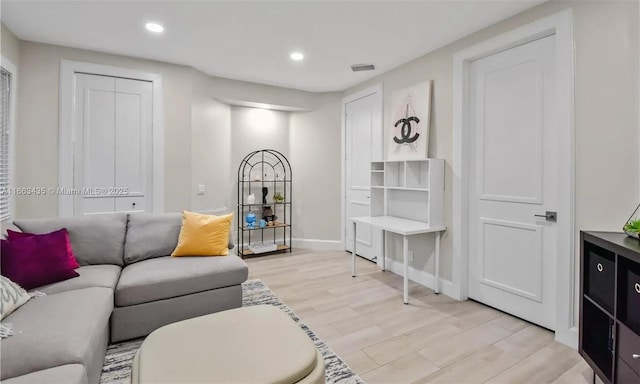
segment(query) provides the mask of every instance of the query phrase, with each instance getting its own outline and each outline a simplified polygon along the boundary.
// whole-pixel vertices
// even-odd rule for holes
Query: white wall
[[[165,129],[165,148],[165,211],[177,211],[190,206],[191,159],[191,69],[187,67],[96,52],[43,44],[20,41],[20,78],[17,104],[16,167],[16,185],[25,187],[36,186],[58,186],[58,119],[59,67],[61,59],[81,61],[116,66],[157,73],[162,76],[163,86]],[[21,196],[16,198],[16,216],[22,218],[57,216],[57,195],[42,196]]]
[[[298,239],[327,241],[332,246],[340,246],[340,142],[340,108],[341,92],[318,94],[218,78],[212,78],[195,71],[193,84],[192,127],[192,209],[205,209],[225,205],[232,209],[237,202],[237,191],[236,187],[237,169],[243,157],[253,150],[269,148],[281,151],[291,162],[294,181],[293,186],[293,219],[292,237]],[[247,100],[255,102],[308,109],[304,112],[288,112],[232,106],[216,101],[216,99]],[[206,195],[197,195],[197,184],[206,184]],[[224,196],[215,193],[223,190]]]
[[[0,51],[2,56],[9,60],[17,67],[19,66],[19,41],[16,37],[4,24],[0,23]]]
[[[230,159],[232,151],[231,126],[231,107],[214,99],[209,95],[210,83],[210,77],[193,70],[192,78],[191,129],[191,210],[207,210],[225,206],[233,211],[233,205],[229,198],[229,194],[232,187],[230,180],[233,180],[234,173],[230,166]],[[205,193],[201,195],[198,192],[198,185],[205,185]]]
[[[231,110],[232,146],[231,164],[234,180],[238,177],[238,169],[242,160],[251,152],[263,149],[271,149],[281,153],[291,162],[289,151],[290,147],[289,134],[290,129],[289,122],[289,112],[233,106]],[[252,190],[258,203],[262,200],[262,191],[253,183]],[[230,198],[234,207],[237,202],[237,185],[233,183],[233,188]],[[279,220],[283,220],[283,206],[273,206],[274,213],[279,216]],[[295,162],[292,166],[293,179],[296,186],[299,182],[297,177],[301,174],[296,172]],[[273,187],[267,184],[268,192],[266,201],[271,201],[274,193]],[[279,230],[275,232],[279,240],[283,232]],[[271,229],[263,235],[272,236]],[[247,195],[243,194],[240,199],[246,200]],[[244,217],[237,217],[236,220],[244,221]],[[261,212],[254,212],[261,219]],[[248,241],[246,236],[244,242]],[[254,242],[255,237],[251,236]]]
[[[604,230],[619,231],[621,226],[638,202],[640,194],[640,176],[638,171],[640,130],[639,113],[639,17],[638,2],[596,1],[551,1],[503,21],[345,91],[345,96],[382,81],[384,88],[385,128],[390,126],[392,91],[429,79],[434,80],[430,152],[431,156],[447,160],[445,206],[446,226],[451,227],[451,178],[453,98],[452,99],[453,55],[460,50],[543,17],[569,8],[573,9],[575,37],[575,77],[576,217],[577,230]],[[433,273],[432,247],[425,239],[423,245],[416,242],[411,247],[421,252],[415,254],[415,267]],[[442,277],[451,279],[451,234],[449,230],[442,238]],[[400,255],[399,242],[395,242],[395,254]],[[576,258],[579,257],[579,247],[576,240]]]
[[[232,146],[231,166],[234,172],[236,172],[241,161],[246,155],[255,150],[268,149],[273,149],[280,152],[286,157],[290,157],[289,152],[290,145],[289,140],[289,112],[233,106],[231,110]],[[293,171],[295,172],[296,165],[292,165]]]
[[[331,246],[343,246],[336,241],[341,240],[341,174],[341,93],[329,93],[321,96],[313,111],[292,113],[290,119],[290,160],[294,166],[294,175],[295,179],[293,195],[294,199],[294,238],[333,240]]]
[[[291,160],[295,175],[294,192],[301,205],[294,205],[294,222],[302,224],[309,218],[318,218],[318,226],[294,227],[294,237],[336,241],[340,239],[339,229],[340,211],[339,204],[330,205],[304,204],[303,186],[317,183],[311,178],[321,172],[323,184],[329,186],[318,201],[339,201],[339,153],[334,151],[340,140],[339,111],[341,93],[319,94],[209,76],[188,67],[97,52],[16,40],[15,49],[11,49],[11,41],[4,47],[9,52],[19,52],[22,80],[19,85],[16,186],[58,186],[58,114],[59,64],[61,59],[89,62],[158,73],[162,76],[165,114],[165,211],[179,211],[185,209],[203,210],[224,206],[235,209],[237,165],[249,151],[266,148],[277,149],[290,156],[289,148],[304,148],[304,156],[298,156],[299,162]],[[17,197],[16,216],[22,218],[57,216],[57,196]],[[233,107],[219,100],[240,100],[306,109],[312,112],[257,111],[251,108]],[[273,116],[273,124],[266,126],[263,122],[265,116]],[[205,194],[198,195],[199,184],[205,185]],[[12,36],[3,29],[3,43]]]

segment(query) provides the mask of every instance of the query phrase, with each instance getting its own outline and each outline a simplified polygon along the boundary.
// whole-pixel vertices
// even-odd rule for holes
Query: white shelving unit
[[[422,222],[434,226],[444,226],[444,159],[426,159],[423,160],[371,162],[371,216],[390,216]]]
[[[385,233],[390,232],[403,236],[403,274],[404,286],[403,303],[408,304],[408,292],[408,236],[430,233],[436,233],[436,245],[434,291],[439,294],[439,274],[440,240],[441,232],[445,230],[444,221],[444,159],[426,159],[424,160],[389,161],[375,161],[371,163],[371,205],[370,210],[371,216],[352,218],[353,231],[352,276],[356,277],[356,232],[358,223],[365,224],[382,231],[382,268],[386,270],[386,258]]]

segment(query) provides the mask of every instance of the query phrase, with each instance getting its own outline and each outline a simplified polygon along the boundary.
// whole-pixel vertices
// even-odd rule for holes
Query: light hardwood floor
[[[352,278],[350,272],[351,255],[345,252],[296,250],[292,253],[247,259],[251,279],[260,279],[277,295],[367,383],[524,383],[585,384],[591,382],[591,371],[575,350],[553,341],[553,334],[549,331],[473,301],[458,302],[423,286],[410,283],[410,305],[402,304],[402,278],[390,272],[383,272],[371,262],[358,258],[358,277]]]

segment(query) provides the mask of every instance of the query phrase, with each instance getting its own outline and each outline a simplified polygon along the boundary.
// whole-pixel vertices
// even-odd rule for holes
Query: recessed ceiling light
[[[302,53],[298,52],[293,52],[292,54],[291,52],[290,58],[295,61],[300,61],[304,59],[304,55]]]
[[[151,32],[158,33],[160,33],[164,31],[164,27],[161,25],[157,23],[153,22],[149,22],[145,24],[145,28]]]

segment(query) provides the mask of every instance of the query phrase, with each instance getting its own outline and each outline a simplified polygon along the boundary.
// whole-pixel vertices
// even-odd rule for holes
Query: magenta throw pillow
[[[1,255],[0,262],[1,274],[28,290],[45,285],[79,276],[77,272],[69,265],[65,235],[61,230],[47,234],[36,235],[8,240],[1,240]]]
[[[69,265],[74,269],[78,268],[79,265],[73,251],[69,237],[68,232],[65,228],[51,233],[63,232],[66,239],[66,249]],[[18,232],[7,229],[8,240],[11,241],[18,238],[23,238],[33,236],[36,234],[28,233]]]

